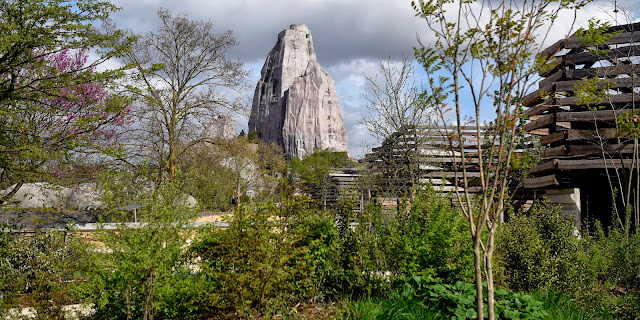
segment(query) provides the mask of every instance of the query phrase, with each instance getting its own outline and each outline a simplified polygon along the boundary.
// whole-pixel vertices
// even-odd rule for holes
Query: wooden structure
[[[328,173],[327,178],[327,182],[325,186],[320,188],[314,188],[306,190],[316,202],[325,208],[332,208],[336,206],[340,198],[348,194],[357,198],[359,205],[356,211],[362,210],[364,206],[370,201],[370,191],[361,185],[361,173],[358,168],[352,167],[350,168],[337,168]]]
[[[603,43],[586,45],[575,35],[557,42],[542,52],[543,56],[550,57],[549,69],[540,73],[542,79],[537,90],[524,97],[525,114],[529,119],[524,128],[526,132],[539,135],[541,143],[545,148],[541,153],[541,160],[530,172],[531,177],[525,180],[525,187],[543,193],[547,190],[569,190],[577,203],[576,213],[583,219],[589,216],[606,220],[605,215],[610,215],[612,199],[609,183],[616,184],[620,173],[631,167],[634,150],[634,141],[618,130],[620,119],[627,117],[638,124],[637,102],[640,97],[638,93],[640,63],[640,23],[611,27],[606,32],[611,38]]]
[[[470,178],[480,177],[479,171],[477,145],[477,135],[475,126],[463,126],[462,133],[466,160],[463,165],[460,151],[451,152],[451,146],[458,150],[458,140],[451,137],[455,134],[454,128],[438,127],[430,127],[410,128],[393,134],[384,140],[380,147],[373,148],[371,153],[365,156],[364,161],[368,163],[371,171],[379,177],[380,189],[392,195],[399,196],[409,191],[414,185],[430,183],[438,190],[445,192],[458,190],[463,192],[461,167],[464,165]],[[474,186],[473,181],[468,191],[475,193],[480,191],[480,186]],[[484,135],[485,128],[481,127],[481,135]]]

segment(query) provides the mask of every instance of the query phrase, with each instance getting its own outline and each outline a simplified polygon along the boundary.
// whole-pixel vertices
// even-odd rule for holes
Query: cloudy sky
[[[192,19],[213,21],[216,31],[232,30],[240,45],[231,50],[231,54],[244,62],[247,69],[251,70],[251,83],[256,84],[260,77],[260,70],[268,53],[276,42],[278,33],[293,24],[305,23],[313,33],[314,45],[319,62],[335,80],[345,123],[349,137],[349,151],[352,156],[361,157],[368,147],[375,146],[375,141],[358,122],[367,112],[362,97],[367,89],[364,74],[374,74],[378,61],[390,57],[398,60],[404,55],[411,55],[418,35],[425,41],[431,38],[425,23],[415,16],[409,0],[179,0],[113,0],[122,10],[113,17],[119,27],[141,32],[154,30],[157,22],[156,11],[161,8],[167,8],[176,13],[185,13]],[[591,17],[603,20],[612,20],[613,1],[601,0],[582,9],[577,17],[577,26],[585,26]],[[618,0],[618,6],[625,8],[633,17],[640,17],[640,0]],[[570,30],[569,22],[573,20],[573,15],[562,18],[553,36],[557,38],[565,36]],[[238,131],[247,127],[248,119],[238,119]]]

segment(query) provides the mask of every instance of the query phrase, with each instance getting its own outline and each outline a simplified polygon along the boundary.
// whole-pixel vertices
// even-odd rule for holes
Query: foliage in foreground
[[[56,306],[83,301],[95,303],[97,319],[132,318],[201,318],[214,315],[224,317],[231,313],[241,316],[294,316],[299,302],[305,305],[348,299],[363,299],[349,307],[346,317],[370,319],[435,319],[457,317],[473,317],[475,299],[470,268],[472,259],[465,237],[464,221],[447,198],[428,188],[417,192],[411,206],[389,211],[374,203],[361,212],[353,211],[346,199],[339,211],[321,210],[306,197],[283,190],[277,201],[242,204],[230,220],[231,228],[198,230],[183,228],[192,211],[175,201],[182,196],[175,184],[140,191],[129,199],[148,204],[139,211],[138,219],[147,223],[141,228],[121,228],[116,232],[105,230],[98,237],[103,244],[85,252],[80,242],[64,241],[62,234],[38,233],[31,238],[2,232],[0,264],[4,309],[20,306],[34,306],[40,314],[56,314]],[[546,318],[568,319],[633,318],[638,316],[637,261],[636,250],[640,245],[639,236],[629,231],[615,229],[590,236],[575,237],[573,222],[562,217],[558,210],[545,204],[539,204],[526,216],[512,218],[500,235],[505,247],[501,257],[502,283],[519,292],[532,292],[535,299],[497,289],[497,311],[503,318],[538,317],[543,309],[550,315]],[[121,185],[138,185],[135,177],[119,176],[115,188],[104,193],[121,199],[110,206],[118,209],[127,190]],[[128,214],[115,210],[110,216],[131,219]],[[24,272],[24,266],[29,266],[31,272]]]
[[[307,302],[322,301],[324,293],[322,289],[328,270],[329,259],[336,251],[336,232],[331,218],[326,212],[315,209],[307,198],[298,196],[289,196],[278,204],[271,202],[242,206],[236,211],[228,229],[209,229],[193,247],[193,252],[202,258],[204,273],[224,284],[218,294],[219,299],[213,302],[223,311],[229,307],[245,314],[250,314],[257,311],[263,314],[284,312],[295,301]]]
[[[413,277],[412,281],[401,291],[394,292],[377,307],[371,307],[371,303],[358,304],[349,312],[347,318],[356,319],[471,319],[477,318],[475,302],[476,297],[474,284],[459,281],[452,285],[432,278]],[[503,290],[496,290],[496,316],[501,319],[543,319],[547,314],[543,309],[543,302],[529,296]]]
[[[340,253],[336,258],[337,270],[332,281],[336,292],[354,297],[367,296],[376,296],[403,285],[414,275],[433,276],[452,282],[472,279],[472,247],[468,244],[464,219],[452,205],[450,199],[444,195],[437,193],[429,186],[422,190],[416,190],[412,204],[405,202],[399,206],[404,209],[385,210],[381,204],[371,203],[361,212],[354,211],[355,205],[347,199],[341,204],[336,216],[340,242]]]
[[[499,260],[501,273],[500,278],[505,285],[514,290],[529,292],[557,292],[572,298],[592,315],[607,314],[611,313],[615,318],[636,318],[640,316],[640,288],[637,275],[640,274],[640,233],[615,227],[606,232],[597,225],[591,235],[586,229],[579,238],[576,234],[578,230],[574,220],[562,215],[559,208],[553,206],[548,202],[539,202],[525,215],[516,215],[504,226],[499,236]]]
[[[183,314],[195,317],[203,304],[199,304],[200,296],[206,293],[205,285],[207,281],[197,274],[193,274],[193,267],[185,252],[191,232],[186,222],[195,216],[196,208],[191,208],[180,201],[182,195],[174,184],[166,184],[138,194],[138,199],[143,206],[138,209],[137,218],[141,225],[135,226],[119,225],[116,231],[105,229],[95,232],[99,242],[88,258],[92,265],[82,292],[95,306],[97,319],[141,319],[170,318]],[[113,210],[112,216],[121,215],[121,221],[127,221],[127,213],[121,211],[120,206],[111,203],[109,207]],[[110,191],[106,191],[105,199],[109,200]]]
[[[435,306],[416,301],[415,295],[409,294],[405,294],[406,291],[394,291],[388,297],[380,298],[370,298],[362,299],[347,305],[343,313],[345,319],[379,320],[394,319],[410,320],[451,319],[452,317]],[[616,319],[609,311],[601,308],[594,311],[595,307],[590,307],[577,302],[569,296],[556,291],[539,291],[533,293],[531,301],[536,301],[536,305],[541,304],[542,308],[547,315],[541,319],[558,320],[593,320],[597,319],[601,320]]]
[[[9,309],[19,306],[30,306],[39,314],[54,318],[60,318],[60,306],[72,303],[79,298],[74,294],[74,290],[82,279],[87,266],[84,260],[86,253],[83,240],[71,237],[65,240],[65,234],[57,232],[38,232],[28,235],[10,232],[8,227],[0,226],[0,316]]]
[[[472,260],[470,249],[465,240],[464,221],[451,206],[449,199],[437,194],[431,189],[418,192],[408,211],[386,211],[379,205],[370,205],[362,212],[355,212],[349,199],[344,200],[337,211],[321,210],[307,198],[284,191],[278,203],[264,202],[240,206],[231,219],[229,229],[208,229],[192,248],[193,253],[202,258],[204,274],[222,284],[215,301],[208,302],[220,311],[233,311],[245,314],[284,314],[298,302],[309,303],[326,302],[347,297],[380,296],[395,288],[400,288],[415,274],[441,277],[447,279],[471,278],[470,264]]]
[[[499,253],[503,266],[502,270],[510,288],[516,290],[533,291],[543,289],[554,289],[566,292],[570,290],[576,292],[593,285],[597,280],[597,275],[603,271],[603,261],[599,258],[601,251],[588,251],[584,246],[589,244],[588,239],[580,239],[576,236],[577,224],[569,217],[563,216],[560,211],[560,207],[554,206],[549,201],[537,202],[526,215],[516,214],[503,227],[498,239]]]

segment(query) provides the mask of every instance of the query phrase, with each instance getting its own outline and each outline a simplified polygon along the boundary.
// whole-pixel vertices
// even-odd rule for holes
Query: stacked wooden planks
[[[383,193],[399,196],[407,193],[416,185],[432,184],[436,190],[445,192],[454,191],[463,191],[462,173],[463,169],[467,171],[467,177],[471,179],[468,191],[472,193],[480,192],[480,187],[474,184],[474,178],[480,177],[477,142],[484,143],[485,127],[480,127],[480,133],[475,126],[460,126],[461,139],[458,139],[457,128],[450,126],[425,127],[409,128],[393,134],[386,138],[379,147],[373,148],[371,153],[365,156],[364,161],[369,164],[371,172],[379,177],[379,188]],[[459,151],[460,141],[465,155]]]
[[[547,148],[541,152],[541,160],[530,172],[531,177],[525,180],[525,189],[573,187],[577,177],[584,174],[586,170],[626,169],[630,167],[634,150],[632,138],[617,129],[620,119],[629,119],[633,122],[640,122],[640,110],[636,109],[640,96],[639,86],[640,78],[640,23],[610,27],[606,32],[608,40],[597,44],[585,44],[577,34],[557,42],[542,52],[542,56],[549,59],[547,69],[539,75],[545,79],[540,81],[538,89],[524,97],[525,114],[529,119],[524,127],[527,132],[541,136],[541,144]]]

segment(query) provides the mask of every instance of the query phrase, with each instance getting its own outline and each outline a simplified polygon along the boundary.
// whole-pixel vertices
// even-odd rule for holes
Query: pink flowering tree
[[[9,130],[3,130],[1,138],[4,148],[0,158],[3,182],[14,186],[10,192],[2,197],[0,201],[4,201],[16,193],[24,182],[36,181],[61,172],[60,168],[64,168],[66,163],[76,161],[80,158],[98,154],[115,155],[118,151],[118,138],[122,128],[128,124],[128,100],[118,95],[110,93],[109,87],[110,83],[91,67],[86,68],[89,53],[85,50],[71,50],[65,49],[51,54],[45,55],[34,63],[25,65],[19,72],[22,83],[28,84],[30,79],[59,79],[54,82],[35,81],[28,93],[6,103],[0,116]],[[46,87],[40,85],[46,83]]]

